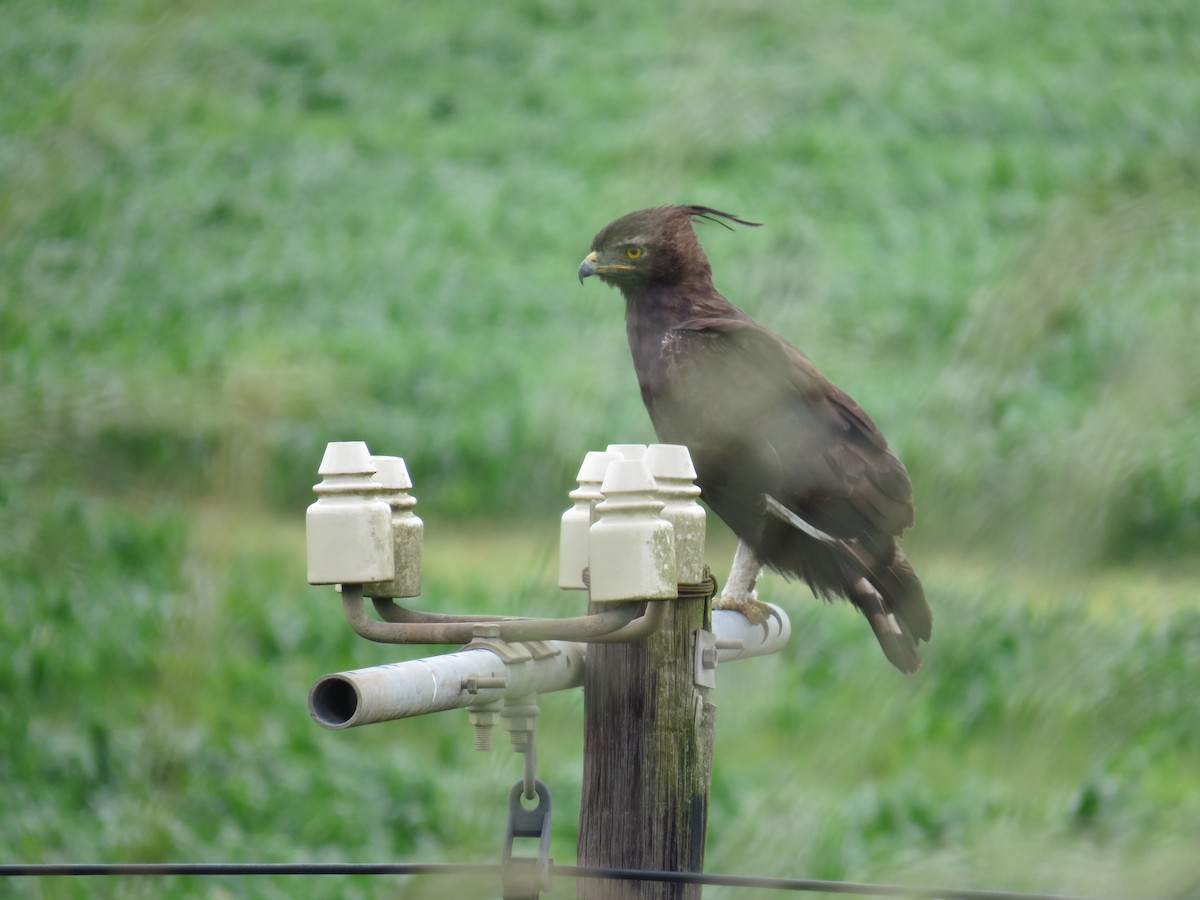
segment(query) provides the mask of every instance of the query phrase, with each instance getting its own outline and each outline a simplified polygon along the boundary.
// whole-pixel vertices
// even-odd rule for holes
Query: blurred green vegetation
[[[555,520],[585,449],[652,436],[627,358],[618,294],[573,277],[596,229],[631,208],[670,202],[706,203],[767,223],[762,231],[703,231],[720,289],[754,316],[788,336],[873,413],[913,473],[920,515],[910,552],[929,584],[938,624],[921,675],[898,680],[849,610],[816,605],[797,587],[768,583],[792,612],[797,636],[784,656],[723,668],[708,868],[714,871],[922,881],[1129,896],[1186,896],[1197,887],[1200,613],[1195,582],[1200,545],[1200,66],[1200,11],[1185,0],[949,3],[466,3],[9,0],[0,4],[0,537],[0,773],[2,861],[495,859],[515,756],[473,754],[465,720],[450,715],[332,735],[310,725],[303,695],[318,674],[396,658],[348,633],[328,592],[304,587],[301,520],[325,441],[354,438],[407,458],[428,527],[427,596],[440,607],[563,613],[550,573]],[[571,860],[578,800],[580,699],[546,697],[540,763],[556,799],[556,859]],[[294,880],[13,881],[23,896],[294,896]],[[397,879],[306,881],[309,896],[393,896]],[[398,889],[411,898],[494,890],[415,879]]]

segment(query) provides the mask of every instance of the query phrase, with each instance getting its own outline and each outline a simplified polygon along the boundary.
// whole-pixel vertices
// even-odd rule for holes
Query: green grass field
[[[784,654],[721,669],[709,871],[1179,899],[1200,894],[1200,565],[1200,66],[1200,11],[1182,0],[984,3],[461,3],[0,1],[0,655],[0,861],[495,861],[500,853],[506,793],[521,769],[513,753],[475,754],[465,716],[450,714],[332,734],[310,723],[304,699],[316,676],[404,655],[353,637],[333,594],[304,585],[303,516],[325,441],[358,439],[408,460],[427,527],[426,603],[439,609],[574,615],[580,599],[554,589],[555,524],[585,450],[652,436],[628,361],[618,294],[574,275],[595,231],[622,212],[665,202],[702,202],[767,224],[763,229],[701,231],[722,291],[794,341],[871,412],[910,467],[918,498],[918,526],[907,544],[935,607],[936,631],[919,676],[894,675],[857,616],[774,579],[764,589],[791,611],[795,636]],[[0,889],[24,897],[491,897],[494,885],[419,878],[14,880]],[[582,763],[578,692],[543,698],[540,771],[555,793],[555,859],[572,862]],[[717,535],[710,561],[724,575],[730,543]],[[706,897],[753,897],[756,892],[708,889]]]

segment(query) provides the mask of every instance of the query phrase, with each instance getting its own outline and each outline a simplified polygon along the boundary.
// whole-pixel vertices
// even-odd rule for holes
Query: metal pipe
[[[507,662],[502,654],[506,637],[491,638],[498,646],[478,645],[451,654],[328,675],[318,680],[309,693],[310,715],[325,728],[339,729],[455,708],[480,707],[504,699],[580,686],[585,664],[585,642],[552,639],[538,645],[534,653],[520,643],[512,644]],[[790,637],[790,623],[784,610],[770,603],[774,613],[765,624],[755,625],[738,612],[713,610],[713,626],[720,663],[778,652]],[[667,601],[648,601],[645,612],[627,625],[592,642],[635,640],[659,628],[666,611]],[[359,595],[358,614],[366,619]],[[460,623],[458,627],[474,628],[470,623]],[[386,628],[389,623],[367,623]],[[538,623],[556,620],[529,620]]]
[[[360,585],[342,585],[344,613],[353,630],[364,638],[383,643],[467,644],[477,635],[477,625],[490,625],[499,627],[498,637],[505,641],[561,640],[607,643],[640,640],[661,627],[668,601],[648,601],[638,616],[638,602],[614,604],[612,610],[587,616],[556,619],[440,614],[408,609],[387,598],[373,598],[374,605],[384,621],[375,621],[366,616]],[[742,640],[742,646],[718,647],[721,662],[778,652],[791,636],[790,620],[782,608],[769,603],[774,613],[765,623],[754,625],[737,611],[713,610],[713,628],[720,641],[734,643]]]
[[[367,616],[363,599],[363,585],[344,583],[341,587],[344,614],[352,629],[363,638],[382,643],[465,644],[472,640],[477,626],[487,626],[494,636],[506,641],[554,640],[593,641],[622,630],[638,619],[642,606],[637,602],[613,603],[611,610],[586,616],[557,619],[538,618],[488,619],[473,617],[456,617],[410,611],[396,605],[381,604],[390,617],[409,618],[417,621],[376,621]],[[623,640],[637,639],[652,631],[653,616]]]
[[[485,623],[489,622],[510,621],[527,617],[511,616],[433,613],[411,609],[397,604],[392,598],[372,597],[372,601],[379,616],[386,622],[408,624],[428,624],[472,622]]]
[[[627,613],[615,607],[607,613],[567,619],[537,619],[521,617],[439,614],[409,609],[399,605],[389,598],[372,598],[377,611],[385,622],[407,624],[453,624],[463,622],[482,624],[509,622],[534,623],[538,629],[544,626],[547,633],[542,639],[586,639],[592,642],[621,642],[637,640],[647,636],[659,628],[665,616],[666,607],[659,600],[649,605],[640,616],[611,632],[604,631],[615,617],[610,618],[608,614],[616,610],[623,618]],[[577,630],[574,623],[583,623],[585,630]],[[509,629],[509,633],[516,633],[517,629]],[[517,639],[535,639],[525,637]]]
[[[787,643],[791,633],[790,621],[785,611],[775,604],[767,604],[773,612],[764,623],[754,624],[741,613],[730,610],[714,609],[712,615],[712,627],[717,639],[718,660],[722,663],[735,660],[771,654],[779,651]]]
[[[538,646],[536,653],[525,653],[526,659],[506,662],[495,648],[480,646],[433,657],[327,675],[317,681],[309,693],[309,712],[317,723],[329,729],[340,729],[450,709],[476,706],[504,699],[572,688],[582,684],[585,646],[576,642],[552,641]]]
[[[375,642],[386,643],[465,644],[471,640],[473,624],[463,621],[411,624],[405,624],[377,621],[367,616],[363,599],[362,585],[344,583],[341,587],[344,616],[351,627],[359,636]]]
[[[643,614],[623,627],[608,633],[594,636],[587,640],[592,643],[608,643],[629,642],[641,639],[648,636],[660,628],[664,620],[669,601],[654,600],[646,602]]]

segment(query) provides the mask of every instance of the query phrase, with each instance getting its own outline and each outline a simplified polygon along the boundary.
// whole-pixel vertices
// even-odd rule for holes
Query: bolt
[[[476,751],[491,751],[493,747],[493,730],[499,713],[500,703],[498,702],[469,708],[469,721],[474,728],[475,746]]]
[[[476,695],[481,689],[504,689],[508,683],[505,676],[484,676],[472,674],[464,678],[461,686],[462,690],[472,695]]]
[[[475,738],[474,745],[476,751],[485,752],[490,752],[493,748],[493,725],[475,723]]]
[[[526,702],[505,702],[501,715],[504,721],[504,725],[510,734],[510,738],[513,749],[518,752],[523,752],[530,742],[530,737],[533,732],[539,709],[536,702],[536,694],[523,698]]]

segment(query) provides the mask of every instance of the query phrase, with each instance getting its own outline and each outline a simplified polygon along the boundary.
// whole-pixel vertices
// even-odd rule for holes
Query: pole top
[[[317,474],[324,477],[346,475],[373,475],[377,470],[366,443],[362,441],[328,442]]]
[[[635,459],[639,460],[644,458],[648,447],[644,444],[627,444],[617,443],[608,445],[607,451],[615,453],[627,459]]]
[[[652,444],[647,449],[644,460],[652,475],[657,479],[665,479],[694,481],[697,475],[687,446],[672,444]]]
[[[577,482],[602,484],[610,463],[623,458],[622,454],[609,450],[604,451],[587,451],[577,475]]]
[[[388,490],[402,490],[407,491],[413,487],[412,481],[403,458],[394,456],[372,456],[372,460],[376,468],[375,473],[375,480]]]
[[[601,486],[601,490],[607,501],[615,495],[626,494],[645,494],[652,500],[657,488],[657,484],[645,462],[641,459],[624,458],[613,461],[609,466]]]

